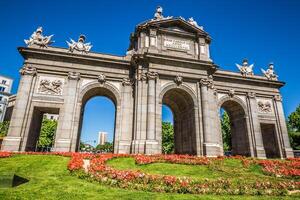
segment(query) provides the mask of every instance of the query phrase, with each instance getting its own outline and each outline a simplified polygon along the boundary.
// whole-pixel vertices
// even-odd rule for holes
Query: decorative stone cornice
[[[38,73],[37,72],[36,68],[31,65],[26,64],[20,71],[21,75],[29,75],[34,76]]]
[[[174,81],[178,86],[182,84],[183,82],[183,77],[179,74],[178,73],[174,79]]]
[[[69,72],[68,75],[68,79],[71,80],[79,80],[80,78],[80,73],[78,72]]]
[[[100,84],[104,84],[106,81],[106,76],[102,73],[98,75],[98,81]]]
[[[248,92],[247,95],[248,98],[256,98],[256,94],[253,92]]]
[[[282,101],[282,97],[279,93],[278,95],[274,95],[273,99],[276,101]]]
[[[158,77],[158,73],[153,71],[148,71],[146,75],[147,75],[148,80],[156,80]]]
[[[134,84],[132,80],[132,79],[124,77],[122,80],[122,85],[125,86],[132,86]]]

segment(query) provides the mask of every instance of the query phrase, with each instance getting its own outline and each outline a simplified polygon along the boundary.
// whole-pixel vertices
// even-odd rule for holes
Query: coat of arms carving
[[[60,80],[52,80],[52,81],[48,79],[42,79],[40,82],[39,89],[39,93],[46,94],[57,95],[61,95],[62,93],[62,88],[63,82]]]

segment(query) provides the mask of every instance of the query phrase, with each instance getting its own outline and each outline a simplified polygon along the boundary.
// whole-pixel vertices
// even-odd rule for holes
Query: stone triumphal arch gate
[[[231,72],[222,70],[214,64],[209,54],[210,36],[191,17],[188,21],[181,17],[164,17],[160,6],[156,12],[154,18],[137,25],[130,37],[130,45],[126,56],[116,56],[98,53],[90,52],[91,44],[85,42],[85,36],[81,35],[77,41],[68,42],[69,48],[50,47],[52,36],[43,36],[42,28],[38,28],[26,42],[27,46],[18,49],[24,60],[24,64],[20,71],[21,79],[17,95],[12,97],[9,102],[11,119],[8,135],[3,141],[2,150],[7,151],[33,151],[38,138],[43,113],[59,114],[58,125],[55,138],[54,151],[74,151],[78,149],[84,105],[91,98],[98,95],[106,96],[114,102],[116,111],[115,120],[114,153],[139,153],[152,154],[161,153],[162,149],[162,104],[170,107],[174,114],[175,152],[179,154],[188,154],[214,156],[223,155],[223,147],[219,115],[221,107],[228,112],[231,122],[233,154],[237,154],[262,158],[267,157],[293,157],[293,153],[290,147],[284,115],[281,97],[279,90],[285,83],[278,81],[272,63],[267,71],[263,70],[264,76],[253,75],[252,66],[245,60],[242,65],[238,65],[239,72]]]

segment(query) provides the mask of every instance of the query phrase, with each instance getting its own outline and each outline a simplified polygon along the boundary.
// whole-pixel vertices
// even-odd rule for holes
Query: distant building
[[[45,113],[44,116],[46,118],[52,120],[56,120],[57,122],[59,115],[55,114],[53,114]]]
[[[6,109],[8,104],[8,99],[11,94],[12,85],[13,83],[13,79],[10,78],[5,76],[0,75],[0,122],[2,122],[5,116]]]
[[[107,141],[107,132],[99,132],[98,135],[98,145],[101,144],[99,145],[104,145]]]

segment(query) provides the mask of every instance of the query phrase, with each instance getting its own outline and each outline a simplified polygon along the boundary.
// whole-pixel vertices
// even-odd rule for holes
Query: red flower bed
[[[262,166],[264,171],[264,172],[277,176],[297,177],[300,176],[300,159],[287,159],[286,161],[274,160],[264,160],[258,161],[258,164]]]
[[[0,158],[5,158],[13,156],[12,155],[12,153],[10,152],[0,152]]]

